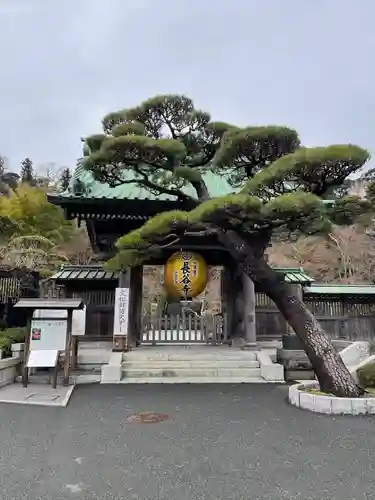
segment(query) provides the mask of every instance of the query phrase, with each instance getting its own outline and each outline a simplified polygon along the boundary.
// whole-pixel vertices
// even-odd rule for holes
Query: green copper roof
[[[94,179],[92,174],[81,166],[78,166],[73,174],[72,185],[67,191],[60,193],[60,198],[85,199],[119,199],[148,200],[175,201],[176,197],[164,194],[155,194],[136,184],[126,184],[116,187],[112,187],[108,184],[99,182]],[[211,172],[207,172],[203,176],[211,196],[214,197],[224,196],[237,191],[229,185],[225,177],[217,175]],[[197,195],[189,182],[182,190],[187,195],[194,197]],[[77,181],[82,184],[82,192],[72,189]],[[133,179],[131,172],[128,177],[124,177],[124,181]]]
[[[320,295],[375,295],[375,285],[355,285],[319,284],[315,284],[317,285],[308,286],[304,288],[305,293]]]
[[[107,183],[103,183],[95,180],[91,172],[87,170],[82,166],[78,165],[75,170],[70,186],[66,191],[59,193],[50,193],[49,197],[54,198],[77,200],[87,200],[91,199],[96,200],[100,199],[119,200],[147,200],[170,201],[176,201],[176,197],[167,194],[153,193],[147,189],[136,184],[123,184],[116,187],[112,187]],[[231,186],[225,176],[216,174],[212,172],[205,172],[203,177],[211,197],[218,197],[241,191],[240,187],[235,188]],[[196,194],[195,190],[189,182],[181,189],[185,194],[194,198]],[[125,182],[134,178],[130,171],[127,176],[122,177]],[[323,203],[335,203],[330,200],[323,200]],[[76,183],[81,184],[77,189]]]
[[[86,280],[110,280],[117,279],[118,277],[117,273],[104,271],[102,265],[64,265],[66,266],[61,266],[59,270],[50,278],[58,281]]]
[[[62,265],[59,269],[51,278],[51,279],[59,281],[86,280],[111,280],[118,279],[118,274],[115,272],[104,271],[102,266],[98,264],[94,265]],[[296,268],[277,268],[276,271],[284,275],[284,280],[289,283],[309,284],[315,280],[308,276],[302,269]]]
[[[314,279],[306,274],[302,268],[277,268],[276,271],[284,274],[284,281],[291,284],[309,284],[315,281]]]

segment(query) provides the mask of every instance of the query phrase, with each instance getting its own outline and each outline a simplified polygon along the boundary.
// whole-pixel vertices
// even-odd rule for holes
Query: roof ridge
[[[97,269],[98,268],[103,269],[103,264],[64,264],[58,269],[62,270],[77,269],[77,268],[81,269],[88,268],[93,269]]]
[[[335,283],[330,283],[318,282],[314,282],[314,284],[310,286],[327,287],[351,287],[355,288],[362,287],[375,287],[375,285],[373,284],[368,283],[362,284],[355,284]]]

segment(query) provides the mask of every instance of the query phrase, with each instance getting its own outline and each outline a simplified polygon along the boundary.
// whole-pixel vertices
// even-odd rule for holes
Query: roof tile
[[[96,181],[91,173],[82,166],[78,166],[75,171],[73,177],[73,182],[78,180],[84,185],[84,192],[75,195],[71,188],[60,194],[61,198],[85,199],[89,198],[98,199],[118,199],[147,200],[175,201],[176,197],[164,194],[155,194],[136,184],[124,184],[116,187],[112,187],[107,183],[103,183]],[[239,191],[230,185],[225,177],[207,171],[203,176],[212,197],[224,196],[231,193]],[[194,189],[189,182],[182,190],[188,196],[197,197]],[[129,172],[128,175],[124,176],[124,181],[129,180],[133,178],[133,174]]]

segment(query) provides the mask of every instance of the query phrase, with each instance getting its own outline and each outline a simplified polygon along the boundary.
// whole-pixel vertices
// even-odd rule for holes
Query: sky
[[[374,129],[375,121],[375,0],[38,0],[1,0],[0,5],[0,154],[9,158],[11,169],[17,170],[20,161],[28,155],[37,165],[53,162],[61,166],[74,167],[82,151],[81,137],[101,132],[101,119],[108,112],[134,106],[155,94],[182,93],[194,99],[196,106],[211,113],[213,119],[241,125],[286,125],[297,129],[304,145],[313,146],[335,143],[355,143],[370,150],[375,157]]]

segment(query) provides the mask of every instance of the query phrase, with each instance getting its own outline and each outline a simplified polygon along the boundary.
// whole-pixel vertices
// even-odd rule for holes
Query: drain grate
[[[142,412],[131,416],[126,419],[128,422],[141,423],[147,424],[152,423],[157,423],[171,419],[170,418],[170,416],[166,414],[162,413],[152,412]]]
[[[59,395],[55,395],[41,394],[36,393],[30,395],[24,399],[25,401],[30,400],[36,400],[40,401],[49,402],[55,401],[61,397]]]

